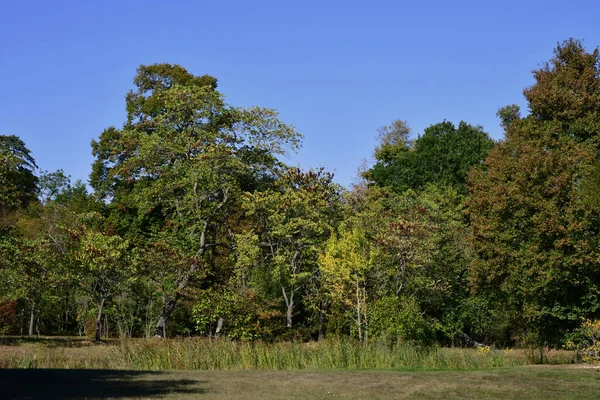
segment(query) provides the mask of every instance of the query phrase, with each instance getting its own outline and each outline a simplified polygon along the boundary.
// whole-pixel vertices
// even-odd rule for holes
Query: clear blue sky
[[[482,125],[496,140],[503,136],[494,112],[503,105],[515,103],[524,106],[521,90],[532,83],[531,70],[550,58],[557,42],[572,37],[582,39],[589,51],[600,44],[600,2],[595,0],[497,1],[307,1],[59,1],[0,0],[0,134],[16,134],[24,140],[41,168],[52,171],[61,168],[75,179],[87,180],[92,160],[89,143],[110,125],[120,126],[125,119],[124,94],[131,88],[136,66],[161,62],[178,63],[193,73],[216,76],[229,104],[240,106],[258,105],[278,109],[283,120],[296,126],[305,136],[303,150],[286,161],[306,168],[320,166],[336,171],[337,182],[349,184],[362,160],[371,156],[377,128],[398,118],[407,120],[416,135],[427,126],[445,119]]]

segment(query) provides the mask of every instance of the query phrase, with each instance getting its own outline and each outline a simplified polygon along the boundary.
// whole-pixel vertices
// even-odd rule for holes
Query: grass
[[[390,346],[384,342],[375,342],[365,345],[349,340],[333,340],[309,343],[276,343],[272,344],[201,339],[177,340],[144,340],[138,339],[97,344],[93,342],[78,340],[58,342],[16,342],[11,346],[0,346],[0,368],[98,369],[141,370],[311,370],[334,369],[385,369],[460,370],[502,368],[526,365],[532,362],[526,351],[510,350],[488,350],[433,348],[421,348],[413,346]],[[575,353],[564,351],[550,351],[546,354],[547,362],[553,364],[570,364],[575,362]]]
[[[0,384],[4,398],[16,400],[47,400],[85,398],[90,399],[163,399],[167,400],[216,399],[326,399],[395,399],[399,398],[422,399],[545,399],[597,399],[600,392],[600,374],[595,370],[576,366],[527,366],[486,370],[452,371],[346,371],[335,370],[303,371],[139,371],[117,370],[0,370]]]
[[[365,345],[348,340],[331,340],[315,343],[276,343],[272,344],[200,339],[174,340],[143,340],[111,341],[99,343],[77,338],[57,338],[37,339],[3,338],[0,344],[0,397],[14,400],[95,399],[266,399],[366,399],[393,399],[397,398],[436,399],[458,398],[465,399],[596,399],[600,390],[600,371],[575,363],[575,352],[548,351],[546,361],[555,365],[531,365],[532,359],[526,350],[483,350],[390,346],[384,342],[375,342]]]

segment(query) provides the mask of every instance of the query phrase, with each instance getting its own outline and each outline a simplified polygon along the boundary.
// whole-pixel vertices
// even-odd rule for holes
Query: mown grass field
[[[525,366],[487,370],[455,371],[367,371],[345,370],[292,371],[161,371],[85,370],[42,370],[8,369],[0,370],[0,383],[2,399],[26,400],[85,399],[256,399],[395,399],[401,398],[427,399],[598,399],[600,392],[600,374],[594,369],[577,366]]]
[[[390,347],[380,342],[365,346],[349,341],[328,341],[321,343],[281,343],[273,344],[199,340],[138,340],[97,343],[75,338],[55,338],[36,340],[0,339],[0,398],[17,400],[66,399],[380,399],[414,398],[419,399],[446,399],[451,398],[474,399],[600,399],[600,371],[583,364],[574,364],[574,353],[553,350],[546,354],[547,365],[531,365],[530,355],[524,350],[421,349],[405,346]]]

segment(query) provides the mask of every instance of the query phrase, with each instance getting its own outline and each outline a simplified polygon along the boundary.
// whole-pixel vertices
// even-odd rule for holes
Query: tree
[[[592,140],[599,147],[598,139],[600,131],[600,114],[597,109],[600,102],[600,49],[596,48],[588,54],[580,41],[571,38],[558,45],[554,51],[554,57],[540,68],[533,71],[536,84],[524,89],[523,93],[528,102],[531,113],[530,117],[539,121],[554,121],[559,124],[563,134],[573,137],[579,142],[588,140]]]
[[[129,245],[128,241],[116,235],[107,235],[101,232],[85,231],[80,240],[80,245],[76,257],[81,266],[79,280],[84,289],[93,298],[98,310],[97,314],[95,340],[101,341],[103,310],[107,300],[112,296],[123,290],[124,286],[134,275],[133,265],[129,256]]]
[[[383,162],[393,162],[396,158],[400,157],[402,153],[410,150],[414,144],[410,138],[411,130],[406,121],[400,120],[394,120],[390,126],[385,125],[379,128],[378,131],[377,139],[379,143],[374,151],[375,158]]]
[[[512,136],[488,156],[486,171],[477,171],[472,174],[469,209],[474,230],[473,245],[477,256],[471,268],[470,274],[475,290],[500,290],[505,305],[515,307],[525,319],[524,323],[546,335],[559,332],[558,328],[566,329],[583,315],[595,311],[599,306],[593,293],[598,289],[598,264],[594,259],[598,254],[598,212],[588,208],[581,200],[578,182],[593,159],[593,152],[579,145],[567,137],[529,139],[516,136],[514,131]]]
[[[480,126],[473,126],[461,121],[457,127],[450,122],[446,121],[427,127],[423,134],[417,138],[411,147],[407,138],[409,131],[404,123],[403,129],[389,130],[391,133],[400,130],[401,134],[392,135],[388,133],[381,136],[381,144],[376,148],[375,155],[378,162],[364,174],[366,178],[381,187],[389,187],[399,193],[407,189],[420,190],[428,183],[447,185],[453,185],[463,192],[466,179],[466,174],[470,167],[481,163],[494,143]],[[400,139],[390,140],[397,135]]]
[[[359,341],[367,342],[369,337],[367,303],[367,281],[370,270],[373,266],[370,253],[371,245],[364,235],[356,228],[350,229],[344,225],[341,225],[338,236],[332,235],[326,245],[324,252],[319,259],[319,264],[325,283],[326,289],[331,295],[334,308],[343,310],[350,307],[353,311]]]
[[[471,257],[466,239],[469,229],[464,211],[464,196],[454,187],[429,184],[419,191],[408,190],[400,195],[388,189],[375,186],[356,186],[345,198],[347,214],[337,237],[330,240],[325,254],[340,276],[344,276],[341,272],[348,271],[352,260],[358,259],[358,254],[363,254],[362,260],[365,265],[358,284],[366,289],[362,295],[366,308],[361,304],[360,308],[367,311],[366,316],[361,317],[362,322],[368,321],[368,333],[370,337],[386,337],[395,341],[407,340],[427,343],[436,338],[452,342],[463,338],[468,328],[461,314],[468,295],[467,270]],[[348,306],[352,288],[342,279],[330,279],[328,285],[332,298],[345,298]],[[349,232],[355,230],[362,240],[350,240]],[[338,317],[335,302],[330,314],[334,319]],[[353,325],[357,318],[347,319]],[[322,264],[322,269],[333,270]],[[340,297],[336,292],[346,294]],[[352,257],[357,249],[362,249]]]
[[[292,168],[276,180],[268,190],[245,194],[243,205],[247,215],[255,224],[249,241],[246,234],[243,241],[238,241],[240,254],[245,255],[241,261],[253,260],[255,268],[266,270],[282,294],[286,310],[286,328],[292,328],[295,309],[298,302],[299,293],[317,272],[318,268],[317,259],[321,248],[334,230],[340,211],[340,188],[332,182],[333,175],[321,170],[304,172],[296,168]]]
[[[597,208],[591,207],[586,194],[594,180],[594,168],[598,155],[597,150],[600,116],[597,112],[600,102],[600,75],[598,71],[598,48],[592,53],[586,53],[580,43],[571,39],[559,45],[555,51],[555,57],[541,69],[534,71],[536,83],[524,91],[531,111],[530,116],[505,123],[507,139],[490,152],[482,169],[474,170],[470,176],[469,212],[473,227],[472,242],[476,257],[470,268],[470,279],[475,292],[485,294],[513,315],[513,324],[519,331],[537,335],[540,344],[547,340],[556,343],[564,330],[573,328],[582,317],[597,317],[600,307],[597,295],[600,289],[600,239],[598,230],[600,215]]]
[[[19,274],[18,287],[19,298],[25,299],[28,304],[30,317],[28,335],[30,337],[34,335],[34,329],[40,303],[49,296],[51,290],[56,286],[57,282],[60,278],[60,274],[55,262],[55,253],[49,241],[39,238],[34,239],[22,239],[19,244],[19,255],[18,264],[12,267],[16,267]]]
[[[15,295],[15,289],[19,287],[19,275],[17,266],[19,258],[19,249],[17,240],[13,235],[5,234],[0,234],[0,300],[13,300],[18,298],[18,295]]]
[[[29,150],[21,139],[14,135],[0,135],[0,216],[3,220],[8,212],[20,208],[25,208],[32,202],[36,200],[37,190],[37,178],[34,173],[37,166]]]
[[[60,297],[56,292],[63,286],[70,286],[68,264],[73,241],[69,232],[75,225],[75,212],[69,208],[65,201],[61,204],[56,201],[59,196],[66,197],[71,190],[69,180],[60,170],[54,173],[44,173],[38,180],[38,186],[36,190],[44,195],[43,202],[32,202],[27,209],[20,210],[15,213],[14,224],[11,234],[15,251],[9,259],[11,272],[14,280],[8,292],[15,299],[21,299],[27,303],[30,317],[28,335],[33,336],[35,323],[39,318],[40,306],[45,303],[51,309],[55,300]]]
[[[280,165],[275,157],[298,147],[300,137],[293,128],[280,121],[275,111],[257,107],[245,109],[226,105],[221,94],[216,91],[216,79],[207,76],[196,77],[180,67],[165,64],[140,67],[134,81],[136,89],[127,95],[127,120],[122,129],[108,128],[92,146],[95,160],[91,180],[92,185],[99,195],[111,201],[111,205],[119,215],[134,215],[135,225],[142,237],[148,238],[158,234],[172,238],[171,243],[188,263],[187,270],[177,273],[171,293],[165,295],[162,312],[156,327],[156,336],[164,338],[166,324],[180,296],[196,273],[204,265],[209,254],[216,246],[226,246],[230,238],[226,228],[230,210],[244,189],[250,189],[256,181],[269,174]]]
[[[502,108],[497,111],[496,115],[501,121],[501,125],[505,130],[515,121],[521,119],[520,111],[520,107],[514,104],[512,105],[506,106]]]

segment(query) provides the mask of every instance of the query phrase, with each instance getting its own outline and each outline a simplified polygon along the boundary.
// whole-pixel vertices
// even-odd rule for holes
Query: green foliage
[[[581,358],[584,362],[597,365],[600,364],[600,320],[595,320],[583,319],[580,326],[572,333],[564,346],[568,349],[576,349]]]
[[[469,271],[474,290],[492,298],[516,318],[510,322],[514,329],[537,334],[540,346],[546,340],[557,343],[564,330],[575,327],[580,317],[597,315],[600,305],[598,298],[600,283],[598,278],[599,240],[597,227],[600,222],[598,208],[591,207],[589,191],[595,181],[594,169],[597,153],[596,125],[598,117],[591,104],[598,104],[600,93],[600,76],[598,72],[598,50],[587,54],[577,41],[569,40],[558,46],[553,59],[541,69],[533,72],[537,83],[524,91],[533,114],[526,118],[515,120],[507,126],[507,139],[490,152],[486,161],[486,168],[473,171],[470,177],[469,211],[473,227],[472,244],[476,257]]]
[[[340,199],[340,188],[332,182],[332,175],[323,170],[303,172],[298,169],[290,169],[275,181],[270,189],[261,192],[245,193],[243,205],[247,216],[252,220],[257,237],[253,239],[244,234],[238,242],[243,245],[238,249],[242,254],[238,264],[242,269],[254,258],[254,269],[268,271],[268,279],[275,282],[283,296],[287,310],[287,327],[291,329],[294,308],[298,302],[297,295],[315,275],[317,271],[317,260],[322,247],[334,230],[340,215],[341,208]]]
[[[17,298],[17,296],[19,285],[18,258],[19,250],[17,240],[11,235],[0,233],[0,300],[8,300]]]
[[[129,242],[117,235],[108,235],[104,233],[88,230],[83,232],[79,242],[79,247],[76,253],[75,258],[78,264],[78,282],[83,290],[94,302],[97,308],[96,331],[96,340],[100,340],[102,329],[105,302],[115,295],[123,292],[126,286],[135,276],[135,264],[131,263],[130,255]]]
[[[127,95],[127,120],[122,129],[108,128],[92,146],[95,159],[90,182],[100,197],[111,200],[112,217],[122,234],[143,242],[151,238],[178,258],[174,263],[154,262],[154,266],[165,270],[162,274],[168,281],[162,288],[171,292],[166,294],[162,317],[164,323],[172,311],[175,303],[200,270],[207,271],[216,256],[213,247],[231,242],[227,227],[231,216],[239,202],[243,191],[255,187],[257,182],[280,167],[276,156],[284,154],[289,149],[295,150],[299,145],[300,136],[294,129],[279,120],[274,110],[257,107],[247,108],[236,108],[226,105],[221,94],[215,90],[217,81],[209,76],[195,77],[179,66],[161,64],[149,66],[141,66],[134,80],[137,89]],[[164,327],[157,328],[159,336],[164,334]],[[122,216],[131,223],[122,224]]]
[[[434,326],[424,316],[417,302],[414,298],[408,298],[400,299],[395,296],[389,296],[376,300],[371,306],[369,312],[369,328],[372,336],[376,337],[380,336],[396,342],[405,343],[431,344],[434,334]]]
[[[591,52],[587,52],[580,41],[575,39],[569,39],[557,45],[554,51],[554,57],[540,68],[533,71],[536,83],[522,92],[527,99],[532,118],[539,121],[554,121],[558,123],[563,135],[575,138],[578,142],[592,139],[596,146],[600,145],[599,139],[600,127],[600,115],[597,111],[600,100],[600,49],[596,48]]]
[[[218,289],[210,289],[203,291],[199,294],[199,300],[193,308],[192,313],[196,323],[196,328],[198,332],[207,336],[222,336],[234,339],[247,340],[256,339],[271,340],[272,330],[277,324],[274,318],[281,319],[281,314],[254,293],[248,290],[242,293],[237,293],[226,288]]]
[[[89,194],[83,182],[72,183],[62,171],[36,173],[37,166],[25,144],[17,136],[0,136],[0,301],[10,300],[11,324],[60,334],[75,330],[122,336],[204,335],[244,341],[240,343],[216,340],[216,347],[171,345],[156,350],[150,345],[119,348],[135,363],[173,366],[173,359],[189,368],[231,368],[388,367],[396,365],[446,365],[448,354],[408,347],[406,343],[480,346],[468,365],[502,365],[504,358],[485,345],[522,345],[537,349],[562,344],[582,320],[597,321],[600,311],[600,196],[600,50],[587,53],[579,41],[570,39],[557,46],[552,59],[534,72],[535,84],[524,90],[531,114],[523,117],[515,104],[501,108],[497,113],[507,137],[496,145],[480,126],[445,121],[430,126],[414,140],[406,121],[397,120],[380,129],[374,164],[352,190],[344,191],[323,168],[305,171],[284,165],[278,158],[300,147],[301,135],[280,120],[276,111],[260,107],[240,108],[227,105],[214,77],[194,75],[176,64],[141,65],[134,79],[134,88],[127,95],[123,126],[107,128],[92,144],[94,160],[90,182],[95,194]],[[324,356],[296,343],[265,347],[258,341],[305,340],[328,338],[319,348]],[[200,350],[228,360],[208,361]],[[353,337],[363,343],[345,342],[336,337]],[[596,326],[587,321],[578,333]],[[405,361],[418,354],[420,361]]]
[[[370,253],[370,244],[359,230],[355,228],[351,230],[342,224],[339,230],[339,236],[332,235],[327,243],[324,251],[319,260],[320,271],[322,275],[324,289],[328,292],[331,300],[330,312],[333,318],[339,318],[350,308],[350,318],[355,320],[355,324],[350,330],[357,333],[359,340],[363,340],[363,330],[365,334],[365,341],[368,337],[368,327],[366,286],[369,273],[373,266]]]
[[[392,162],[403,155],[402,154],[410,150],[413,145],[410,136],[411,131],[406,121],[398,120],[394,120],[390,126],[383,126],[378,129],[378,134],[377,138],[379,143],[374,151],[374,155],[377,160],[387,163]]]
[[[0,135],[0,231],[10,226],[10,224],[6,219],[8,213],[20,208],[26,208],[31,203],[35,201],[38,189],[37,185],[38,180],[34,173],[37,166],[33,157],[23,141],[14,135]]]
[[[496,116],[500,119],[502,127],[507,130],[513,122],[518,120],[521,118],[520,113],[520,107],[514,104],[512,105],[506,106],[502,108],[497,111]]]
[[[445,121],[426,128],[423,134],[416,139],[413,145],[409,147],[407,137],[409,131],[404,124],[401,139],[388,139],[395,130],[386,129],[391,131],[381,137],[381,143],[377,148],[375,154],[377,162],[373,167],[364,174],[365,178],[381,187],[389,187],[399,193],[409,189],[417,190],[423,188],[427,184],[454,185],[458,190],[463,190],[466,180],[466,174],[471,166],[480,164],[494,144],[482,127],[469,125],[461,120],[457,128],[452,122]]]

